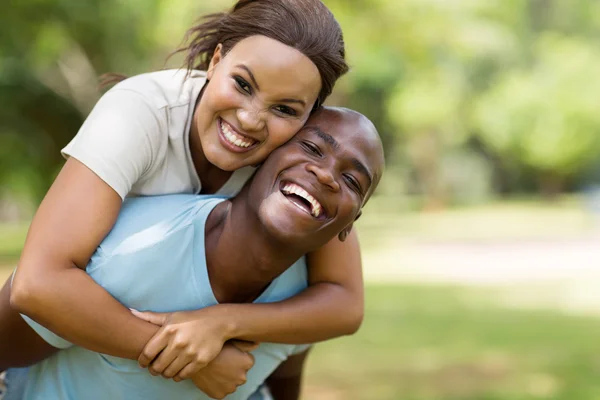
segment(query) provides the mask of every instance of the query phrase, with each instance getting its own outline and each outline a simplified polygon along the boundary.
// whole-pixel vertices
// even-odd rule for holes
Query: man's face
[[[256,174],[251,184],[249,194],[250,203],[256,208],[260,221],[271,234],[289,245],[300,247],[306,251],[318,248],[349,227],[360,214],[360,210],[377,185],[383,170],[383,152],[379,137],[372,124],[363,116],[353,111],[341,109],[323,109],[313,115],[302,130],[287,143],[272,153]]]

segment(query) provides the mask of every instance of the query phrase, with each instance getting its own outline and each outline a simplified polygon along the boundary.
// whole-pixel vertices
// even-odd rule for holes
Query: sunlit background
[[[600,399],[600,138],[600,1],[588,0],[326,0],[343,27],[352,71],[339,83],[329,103],[354,108],[368,115],[377,125],[385,143],[388,169],[380,190],[357,225],[363,245],[368,311],[362,330],[353,336],[318,345],[310,357],[303,398],[312,400],[547,399]],[[71,139],[98,98],[97,76],[108,71],[132,75],[165,67],[165,56],[178,46],[187,27],[200,15],[232,6],[233,0],[21,0],[2,5],[0,43],[0,279],[5,279],[17,261],[31,215],[63,163],[58,151]],[[167,65],[178,66],[176,57]]]

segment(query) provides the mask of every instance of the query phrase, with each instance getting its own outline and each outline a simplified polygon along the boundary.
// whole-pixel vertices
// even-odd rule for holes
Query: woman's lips
[[[240,134],[229,124],[225,121],[223,119],[219,118],[217,122],[220,140],[232,151],[237,152],[245,152],[250,150],[260,143],[260,142],[256,140]]]

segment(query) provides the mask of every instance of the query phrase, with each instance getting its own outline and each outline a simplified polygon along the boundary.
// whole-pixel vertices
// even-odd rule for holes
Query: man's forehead
[[[365,157],[375,149],[380,146],[380,141],[377,133],[372,130],[370,125],[354,118],[338,118],[335,122],[330,118],[326,120],[317,120],[313,121],[309,120],[308,122],[298,135],[305,137],[316,136],[336,149],[342,148],[342,150],[356,150],[360,153],[365,153]]]
[[[304,138],[308,138],[312,136],[321,140],[329,145],[335,150],[339,150],[342,156],[346,156],[356,165],[372,179],[374,175],[379,175],[379,160],[377,149],[379,145],[379,140],[371,140],[369,133],[363,129],[358,124],[350,126],[345,126],[335,125],[325,126],[321,125],[308,125],[302,130]],[[327,129],[332,127],[334,129]]]

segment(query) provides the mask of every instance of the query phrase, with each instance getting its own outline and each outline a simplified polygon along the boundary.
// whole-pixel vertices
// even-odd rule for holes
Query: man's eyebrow
[[[369,187],[373,186],[372,185],[373,180],[373,176],[362,162],[355,158],[354,157],[351,161],[353,165],[357,170],[358,171],[366,176],[369,182]]]
[[[339,149],[339,144],[334,137],[315,126],[308,126],[304,129],[309,129],[320,137],[324,141],[330,145],[335,149]],[[356,158],[352,158],[351,162],[355,169],[366,176],[369,182],[369,187],[371,187],[373,182],[373,176],[368,169],[361,161]]]
[[[250,79],[258,91],[259,89],[260,91],[259,85],[258,85],[254,76],[250,68],[245,65],[241,64],[239,64],[235,66],[242,69],[243,69],[247,72],[250,78]]]
[[[323,131],[318,127],[314,126],[309,126],[305,128],[308,129],[315,133],[318,136],[324,141],[335,149],[339,149],[339,144],[335,139],[334,137],[327,133]]]

